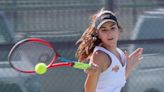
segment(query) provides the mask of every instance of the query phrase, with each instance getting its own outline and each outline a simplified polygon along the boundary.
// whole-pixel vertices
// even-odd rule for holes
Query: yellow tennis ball
[[[43,74],[47,71],[47,67],[45,63],[38,63],[35,67],[35,72],[38,74]]]

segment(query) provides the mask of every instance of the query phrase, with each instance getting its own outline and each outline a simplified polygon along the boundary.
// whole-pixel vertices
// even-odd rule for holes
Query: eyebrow
[[[114,23],[110,26],[112,27],[117,24],[115,23]],[[101,26],[100,28],[107,28],[102,26]]]

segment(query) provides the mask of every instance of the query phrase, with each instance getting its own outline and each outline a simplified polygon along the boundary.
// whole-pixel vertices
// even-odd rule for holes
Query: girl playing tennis
[[[94,15],[93,16],[91,25],[88,27],[80,39],[78,40],[79,46],[76,53],[76,57],[77,57],[79,61],[83,62],[87,60],[91,61],[90,62],[93,66],[86,71],[87,73],[87,77],[85,83],[85,92],[120,92],[122,87],[124,86],[128,77],[131,72],[140,62],[142,58],[142,56],[143,48],[139,48],[135,50],[132,54],[128,55],[125,51],[125,53],[120,49],[117,47],[117,43],[121,31],[121,27],[120,27],[116,17],[115,14],[110,11],[105,10],[101,10],[101,11]]]

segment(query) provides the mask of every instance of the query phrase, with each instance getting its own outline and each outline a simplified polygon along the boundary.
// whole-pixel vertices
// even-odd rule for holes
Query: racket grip
[[[84,69],[84,70],[92,66],[89,64],[87,64],[79,62],[74,62],[74,65],[71,67],[79,69]]]

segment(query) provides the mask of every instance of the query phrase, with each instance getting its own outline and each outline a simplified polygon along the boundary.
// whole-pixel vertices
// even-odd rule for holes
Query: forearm
[[[88,76],[85,82],[85,87],[84,85],[85,89],[85,92],[95,92],[96,90],[97,83],[98,77],[96,76]]]
[[[94,84],[90,83],[86,82],[88,83],[85,83],[85,92],[95,92],[96,88]]]
[[[125,74],[126,80],[132,72],[135,67],[133,66],[134,67],[130,66],[128,66],[127,65]]]
[[[126,71],[125,73],[126,81],[128,77],[132,71],[132,69],[130,69],[126,68]]]

